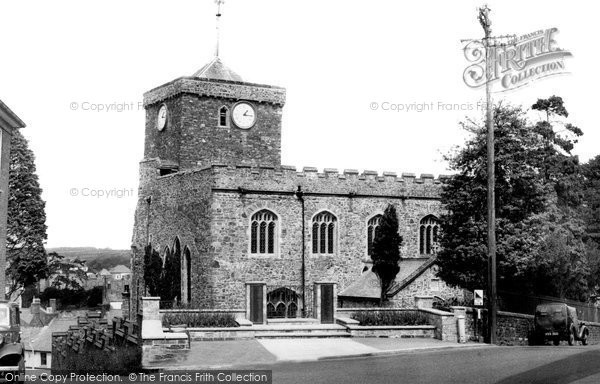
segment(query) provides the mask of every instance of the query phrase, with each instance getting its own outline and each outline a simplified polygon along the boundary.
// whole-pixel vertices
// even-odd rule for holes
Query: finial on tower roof
[[[219,57],[220,34],[219,27],[220,27],[221,7],[221,6],[224,2],[224,0],[215,0],[216,6],[217,4],[216,23],[216,31],[217,35],[216,38],[215,57]]]

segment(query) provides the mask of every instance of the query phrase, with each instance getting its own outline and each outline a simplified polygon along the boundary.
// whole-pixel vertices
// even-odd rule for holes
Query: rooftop
[[[232,81],[243,82],[243,79],[239,75],[224,64],[219,57],[215,56],[213,60],[208,63],[195,73],[194,72],[193,77],[203,78],[208,79],[215,80],[223,80]]]

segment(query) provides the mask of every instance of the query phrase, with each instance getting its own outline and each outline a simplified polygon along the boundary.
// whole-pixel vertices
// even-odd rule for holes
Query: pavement
[[[284,338],[280,339],[259,339],[220,341],[200,341],[192,342],[190,350],[185,351],[183,355],[179,355],[176,362],[169,362],[168,366],[159,366],[166,370],[197,369],[213,369],[222,368],[245,367],[283,362],[302,362],[343,358],[388,355],[420,351],[429,351],[462,348],[474,348],[491,347],[487,344],[475,343],[468,343],[462,344],[429,338]]]

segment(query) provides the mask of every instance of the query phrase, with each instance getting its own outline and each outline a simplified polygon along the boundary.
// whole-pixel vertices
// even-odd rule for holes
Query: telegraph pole
[[[485,36],[483,40],[485,51],[486,110],[487,142],[487,182],[488,186],[487,201],[487,206],[488,262],[488,322],[489,340],[490,344],[495,344],[497,340],[497,296],[496,273],[496,244],[495,221],[495,176],[493,110],[491,91],[491,81],[493,73],[491,66],[493,62],[490,59],[490,48],[491,22],[489,18],[490,9],[486,6],[479,8],[478,18],[481,25],[484,30]]]

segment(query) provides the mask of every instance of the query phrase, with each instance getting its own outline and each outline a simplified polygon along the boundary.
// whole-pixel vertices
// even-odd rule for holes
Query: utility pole
[[[488,285],[487,289],[488,303],[488,336],[490,344],[495,344],[497,340],[497,280],[496,275],[497,263],[496,259],[495,196],[495,162],[494,139],[494,122],[492,92],[491,88],[495,75],[495,61],[493,57],[496,47],[505,47],[515,40],[515,35],[491,37],[491,21],[489,17],[490,10],[486,4],[478,10],[478,20],[484,31],[484,38],[476,41],[483,43],[485,66],[484,75],[486,95],[486,119],[487,141],[487,229],[488,239],[487,243],[488,255]]]
[[[481,25],[484,30],[485,36],[483,40],[485,49],[485,70],[486,92],[486,115],[487,137],[487,182],[488,186],[487,197],[487,210],[488,258],[488,324],[489,340],[490,344],[495,344],[497,340],[497,297],[496,274],[496,244],[495,221],[495,164],[493,114],[493,108],[491,94],[491,81],[493,73],[491,66],[490,53],[491,22],[489,18],[490,9],[486,6],[479,8],[478,18]]]

